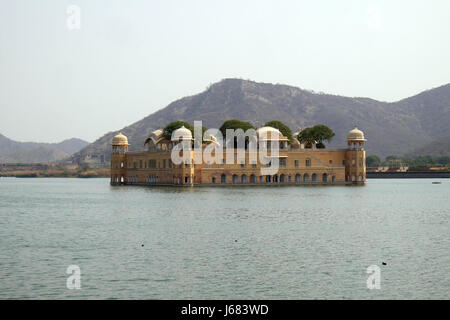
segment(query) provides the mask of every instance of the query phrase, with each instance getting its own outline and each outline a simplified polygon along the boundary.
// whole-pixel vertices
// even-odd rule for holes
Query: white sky
[[[263,82],[280,83],[346,96],[364,96],[385,101],[395,101],[450,82],[450,1],[397,1],[254,0],[146,0],[94,0],[56,0],[50,1],[0,0],[0,133],[15,140],[55,142],[72,137],[93,141],[108,131],[116,130],[137,121],[181,97],[201,92],[210,84],[225,78],[236,77]],[[67,7],[73,3],[81,8],[81,30],[67,29]]]

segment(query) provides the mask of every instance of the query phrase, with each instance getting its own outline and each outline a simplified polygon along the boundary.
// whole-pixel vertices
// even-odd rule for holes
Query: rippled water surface
[[[229,188],[111,187],[107,179],[26,179],[0,178],[0,298],[7,299],[305,299],[416,299],[423,298],[450,299],[450,180],[443,179],[441,184],[432,184],[430,179],[370,180],[365,187],[330,186],[326,187],[241,187]],[[81,290],[66,289],[66,267],[77,264],[81,270]],[[375,264],[381,267],[381,290],[367,290],[367,267]]]

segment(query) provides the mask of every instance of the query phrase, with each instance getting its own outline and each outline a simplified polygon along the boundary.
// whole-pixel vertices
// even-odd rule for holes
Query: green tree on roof
[[[305,144],[309,149],[315,143],[317,148],[325,148],[324,141],[330,142],[335,135],[335,133],[328,127],[324,125],[320,124],[312,127],[305,128],[299,133],[298,138],[299,142]]]
[[[227,136],[226,135],[226,131],[227,129],[231,129],[235,130],[238,129],[242,129],[244,132],[248,130],[249,129],[255,129],[253,125],[251,123],[238,120],[234,119],[230,120],[228,120],[223,123],[219,130],[222,132],[223,137]]]
[[[278,129],[284,136],[288,138],[289,142],[288,143],[290,144],[294,141],[291,129],[286,125],[280,121],[276,120],[272,120],[272,121],[267,122],[266,121],[265,126],[269,126]]]
[[[172,136],[172,132],[184,126],[186,128],[190,130],[193,135],[194,129],[194,128],[190,123],[183,121],[174,121],[165,126],[163,130],[163,135],[165,139],[170,140]]]

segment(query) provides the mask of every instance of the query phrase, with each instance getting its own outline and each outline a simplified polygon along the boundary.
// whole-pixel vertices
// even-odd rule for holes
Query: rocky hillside
[[[57,161],[68,158],[76,152],[87,146],[89,143],[83,140],[75,138],[65,140],[59,143],[47,143],[25,142],[20,142],[12,140],[0,134],[0,163],[45,163]]]
[[[413,157],[417,155],[429,155],[435,157],[446,156],[450,156],[450,136],[440,138],[431,142],[408,153],[407,156]]]
[[[202,120],[205,126],[218,128],[225,120],[234,118],[252,122],[255,126],[259,126],[270,120],[281,120],[295,130],[316,124],[325,124],[335,131],[336,135],[330,147],[344,147],[347,132],[356,126],[364,131],[368,140],[366,149],[369,154],[376,154],[383,157],[389,155],[402,155],[423,146],[437,139],[450,136],[450,98],[450,84],[421,93],[415,96],[392,103],[382,102],[367,98],[349,97],[317,93],[286,85],[278,85],[235,79],[226,79],[212,85],[202,93],[177,100],[162,109],[127,127],[108,133],[74,155],[73,160],[80,161],[91,156],[109,160],[111,138],[120,131],[129,137],[130,150],[139,150],[143,148],[145,139],[149,132],[175,120],[183,120],[187,121]]]

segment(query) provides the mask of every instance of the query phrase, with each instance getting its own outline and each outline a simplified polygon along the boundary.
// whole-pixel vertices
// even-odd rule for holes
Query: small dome
[[[113,145],[128,145],[128,140],[126,136],[121,133],[119,133],[119,134],[113,137],[112,142]]]
[[[347,140],[361,141],[365,141],[364,134],[362,131],[355,127],[355,128],[348,133]]]
[[[192,132],[188,129],[185,127],[183,126],[179,128],[172,132],[172,141],[185,140],[192,140]]]

